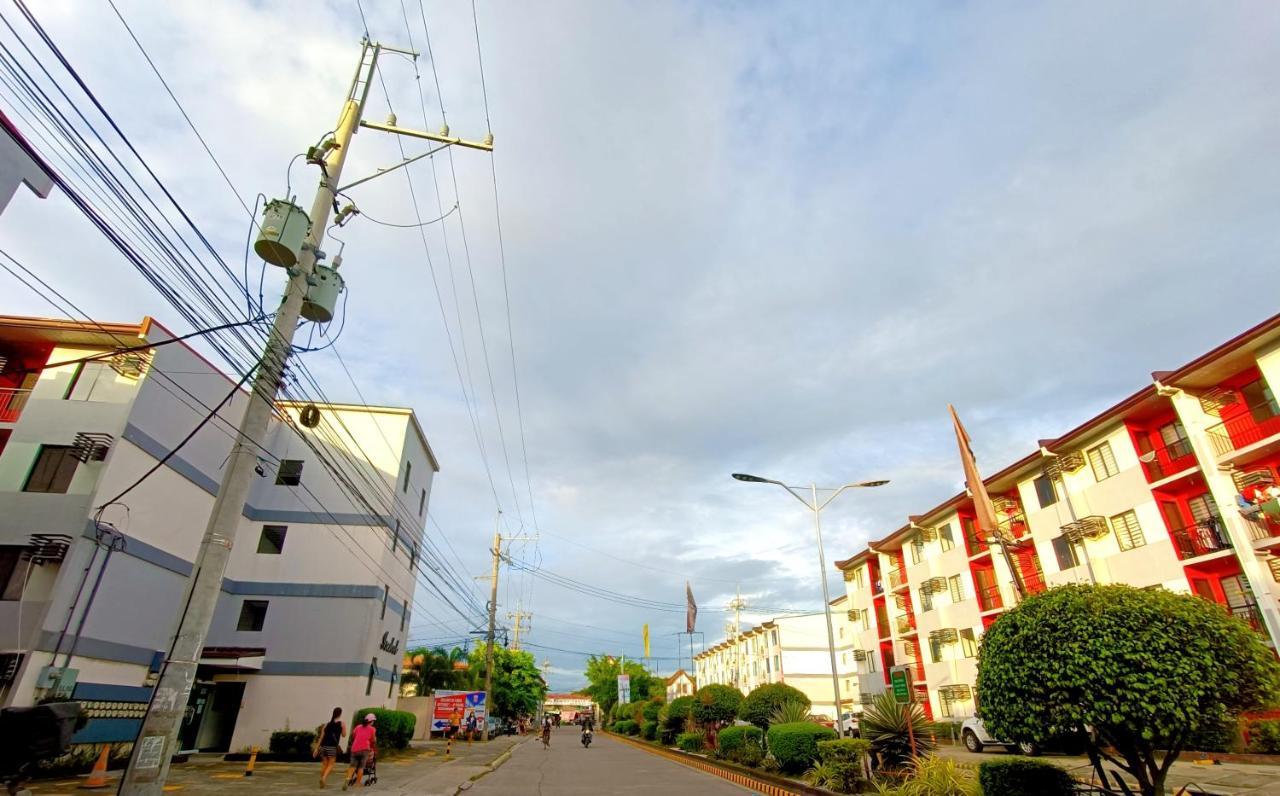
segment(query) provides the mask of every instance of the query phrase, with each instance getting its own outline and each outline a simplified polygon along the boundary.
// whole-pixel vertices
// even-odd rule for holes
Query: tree
[[[601,709],[606,716],[617,700],[617,678],[622,672],[619,658],[603,656],[590,656],[587,663],[585,674],[588,684],[583,690]],[[639,702],[647,700],[650,696],[664,693],[662,680],[652,675],[638,662],[627,660],[625,671],[630,677],[631,702]]]
[[[781,683],[770,683],[760,685],[751,691],[743,701],[737,717],[760,728],[766,733],[773,714],[785,702],[801,702],[807,708],[811,707],[811,700],[801,691],[791,686]]]
[[[545,698],[547,689],[534,657],[530,652],[494,647],[494,667],[492,681],[492,703],[489,714],[501,718],[514,718],[535,714]],[[483,675],[485,665],[486,651],[484,647],[479,647],[471,653],[471,668]]]
[[[1062,586],[1028,598],[993,624],[985,633],[979,654],[978,699],[988,731],[994,736],[1019,741],[1042,741],[1062,732],[1096,732],[1086,738],[1090,758],[1103,785],[1109,786],[1103,759],[1134,777],[1145,796],[1163,795],[1168,770],[1194,733],[1244,711],[1266,707],[1280,698],[1280,665],[1257,633],[1219,607],[1198,598],[1158,589],[1144,590],[1119,585],[1095,586]]]
[[[698,689],[694,696],[691,713],[696,722],[703,725],[717,725],[731,722],[736,718],[744,697],[737,688],[720,684],[710,684]]]
[[[418,695],[427,695],[438,689],[461,689],[466,687],[468,679],[468,669],[458,669],[454,664],[467,662],[466,654],[462,649],[455,647],[447,652],[441,647],[432,648],[418,647],[406,651],[406,658],[409,662],[409,666],[402,678],[402,689],[412,685]]]

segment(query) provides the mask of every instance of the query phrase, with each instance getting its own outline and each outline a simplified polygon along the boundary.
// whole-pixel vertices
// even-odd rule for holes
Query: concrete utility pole
[[[265,437],[308,287],[318,259],[323,257],[321,247],[352,139],[360,125],[381,50],[417,57],[416,53],[377,44],[363,39],[361,57],[330,142],[315,157],[323,172],[309,213],[310,226],[295,265],[288,269],[289,281],[255,377],[252,390],[233,445],[188,584],[173,641],[157,682],[119,790],[123,795],[161,795],[205,641],[221,589],[223,579],[257,463],[256,446]],[[493,141],[473,142],[382,126],[385,131],[491,151]]]
[[[522,611],[522,606],[518,603],[516,612],[508,612],[507,618],[512,620],[514,628],[514,639],[512,647],[515,650],[520,650],[520,637],[523,629],[525,629],[525,622],[532,619],[533,613]]]
[[[734,611],[734,622],[732,635],[734,643],[735,686],[743,691],[740,640],[740,613],[746,606],[746,602],[741,598],[740,587],[737,587],[735,598],[729,602],[727,607]]]
[[[488,741],[488,718],[492,710],[492,675],[494,659],[494,646],[496,626],[496,613],[498,589],[498,582],[501,558],[501,546],[502,538],[497,526],[500,521],[501,511],[495,525],[494,541],[492,550],[493,558],[491,577],[491,597],[488,608],[488,623],[485,678],[485,702],[486,719],[482,732],[482,740]]]

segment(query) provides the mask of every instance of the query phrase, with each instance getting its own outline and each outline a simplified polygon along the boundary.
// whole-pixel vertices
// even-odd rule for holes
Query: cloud
[[[1273,312],[1267,285],[1280,189],[1280,107],[1268,79],[1280,66],[1280,11],[1257,6],[1208,10],[1203,5],[922,6],[481,2],[479,10],[504,225],[514,338],[540,543],[519,543],[517,553],[562,574],[631,595],[682,604],[684,580],[693,582],[710,642],[737,583],[756,606],[819,606],[811,519],[783,492],[729,481],[741,469],[804,483],[889,477],[890,487],[841,497],[824,519],[828,563],[956,492],[961,477],[944,406],[953,401],[967,420],[984,470],[993,470],[1142,385],[1148,372],[1182,362]],[[484,573],[496,491],[512,532],[534,525],[525,490],[487,156],[461,151],[410,169],[424,218],[452,205],[454,168],[465,213],[427,230],[430,263],[416,232],[356,222],[343,230],[351,319],[339,348],[369,401],[415,406],[444,466],[430,503],[468,575]],[[361,22],[349,4],[229,2],[213,16],[192,5],[130,1],[121,6],[243,194],[283,192],[288,160],[332,125],[356,55]],[[248,230],[239,207],[111,15],[64,0],[43,4],[38,13],[128,131],[233,263]],[[170,313],[61,199],[15,202],[0,221],[7,247],[103,319]],[[532,642],[569,650],[638,649],[641,623],[673,634],[684,616],[626,608],[514,574],[499,601],[534,606]],[[475,138],[487,132],[472,23],[464,7],[429,9],[433,52],[452,131]],[[423,120],[411,64],[390,57],[384,74],[401,125],[440,125],[432,72],[420,58],[428,119]],[[386,176],[352,193],[373,218],[406,224],[414,215],[403,176]],[[361,176],[400,160],[394,140],[368,130],[358,135],[347,173]],[[406,45],[404,22],[394,4],[365,3],[373,35]],[[315,353],[307,361],[335,400],[355,398],[333,358]],[[574,687],[579,656],[549,651],[555,688]],[[482,460],[463,392],[471,395],[493,485]],[[37,301],[10,291],[9,311],[42,311]],[[294,166],[294,192],[308,193],[316,175]],[[654,650],[676,658],[673,635]],[[105,277],[84,290],[86,266]],[[371,114],[388,112],[379,86]],[[466,631],[458,622],[422,635]],[[426,48],[413,14],[414,46]]]

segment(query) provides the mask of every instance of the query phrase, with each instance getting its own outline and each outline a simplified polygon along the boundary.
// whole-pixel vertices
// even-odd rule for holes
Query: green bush
[[[837,762],[821,762],[808,770],[805,775],[806,780],[816,786],[836,793],[847,794],[857,793],[860,789],[861,779],[861,770],[857,764]]]
[[[639,731],[639,726],[636,722],[629,719],[624,719],[615,722],[612,728],[615,733],[625,735],[637,735]]]
[[[372,712],[376,719],[377,741],[380,749],[406,749],[413,736],[416,724],[416,716],[412,712],[373,707],[359,709],[355,715],[361,718]]]
[[[646,740],[652,741],[657,739],[658,721],[644,721],[640,728],[640,736]]]
[[[643,703],[642,714],[644,721],[649,722],[654,722],[658,721],[660,712],[664,706],[661,700],[655,698]]]
[[[664,729],[670,730],[677,733],[683,730],[691,714],[691,710],[695,699],[691,696],[682,696],[672,701],[661,711],[663,715],[662,721]]]
[[[761,746],[763,734],[758,727],[750,726],[733,726],[725,728],[718,733],[717,740],[718,749],[722,756],[733,759],[735,754],[747,745]]]
[[[784,724],[776,724],[770,727],[767,734],[768,743],[770,752],[785,772],[798,773],[805,771],[818,759],[818,742],[837,739],[836,731],[812,722],[796,722]]]
[[[847,739],[826,740],[817,742],[818,758],[825,763],[857,763],[869,754],[871,746],[870,742],[862,739],[845,738]]]
[[[704,744],[704,738],[702,732],[684,732],[679,734],[676,740],[676,744],[679,749],[688,752],[699,752],[703,750]]]
[[[743,765],[754,768],[761,766],[765,757],[765,753],[762,747],[757,745],[748,743],[735,753],[734,760]]]
[[[759,686],[752,690],[743,701],[737,717],[767,731],[775,711],[783,704],[789,702],[800,702],[808,709],[811,705],[811,701],[803,692],[791,686],[781,683],[768,683]]]
[[[1280,754],[1280,720],[1271,719],[1252,722],[1249,728],[1250,739],[1248,748],[1248,752],[1264,754]]]
[[[711,684],[697,690],[691,708],[691,716],[701,724],[710,724],[731,722],[736,718],[743,699],[741,692],[736,688],[719,684]]]
[[[312,731],[300,731],[282,730],[272,732],[269,738],[268,750],[271,754],[283,759],[296,760],[308,760],[312,759],[311,747],[316,738],[316,733]]]
[[[1212,752],[1228,752],[1238,750],[1241,740],[1239,736],[1239,720],[1234,716],[1227,716],[1219,720],[1205,720],[1191,733],[1187,740],[1184,748],[1191,751]]]
[[[979,782],[983,796],[1023,796],[1030,793],[1039,796],[1071,796],[1074,792],[1073,780],[1065,770],[1051,763],[1022,757],[1005,757],[982,762],[979,767]]]

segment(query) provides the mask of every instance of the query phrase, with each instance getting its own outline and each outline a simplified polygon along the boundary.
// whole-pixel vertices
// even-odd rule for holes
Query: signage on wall
[[[431,730],[436,733],[447,730],[455,716],[459,726],[464,725],[468,714],[474,713],[478,723],[483,724],[486,717],[486,696],[484,691],[469,692],[438,689],[434,693]]]
[[[379,646],[381,650],[391,654],[397,654],[399,651],[399,640],[390,638],[389,632],[384,632]]]

